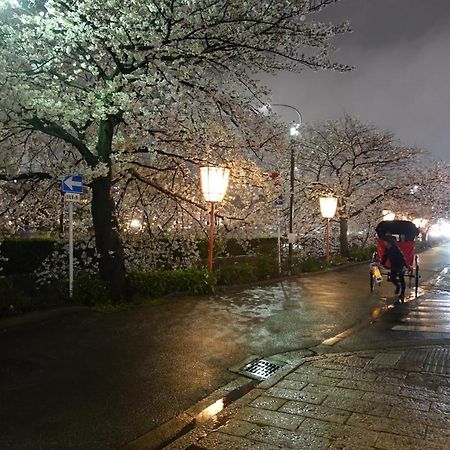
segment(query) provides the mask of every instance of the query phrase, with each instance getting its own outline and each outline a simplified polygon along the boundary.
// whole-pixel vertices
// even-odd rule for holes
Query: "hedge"
[[[132,293],[140,297],[155,298],[164,296],[170,294],[186,294],[191,295],[206,294],[210,292],[215,283],[214,277],[210,276],[205,270],[193,269],[185,270],[160,271],[152,272],[130,273],[129,278]]]
[[[46,257],[52,253],[53,247],[56,241],[51,239],[31,238],[13,238],[4,240],[3,239],[0,248],[1,256],[6,257],[8,261],[2,262],[3,271],[1,275],[7,275],[31,273],[39,267]]]

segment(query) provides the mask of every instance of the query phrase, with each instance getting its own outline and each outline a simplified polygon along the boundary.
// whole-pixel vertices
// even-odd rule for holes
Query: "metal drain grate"
[[[272,362],[262,359],[250,362],[241,369],[241,373],[247,376],[261,381],[267,379],[283,367]]]

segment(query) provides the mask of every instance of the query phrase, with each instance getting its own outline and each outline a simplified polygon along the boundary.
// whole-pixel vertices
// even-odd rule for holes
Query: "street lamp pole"
[[[208,272],[212,273],[213,265],[213,254],[214,246],[215,224],[215,202],[210,202],[210,224],[209,241],[208,262]]]
[[[223,200],[228,186],[230,170],[225,168],[210,166],[200,167],[200,173],[201,189],[204,197],[207,202],[210,203],[210,219],[209,240],[208,263],[208,272],[212,273],[213,265],[214,235],[215,233],[215,204]]]
[[[293,233],[294,211],[294,199],[295,177],[295,149],[293,145],[291,145],[290,160],[290,185],[289,208],[289,220],[288,243],[288,254],[289,268],[292,269],[293,251]],[[298,122],[293,123],[290,129],[290,134],[293,138],[299,135],[299,129],[303,122],[302,115],[298,109],[290,105],[278,103],[273,103],[275,104],[270,104],[270,107],[282,107],[287,108],[293,110],[297,114]]]

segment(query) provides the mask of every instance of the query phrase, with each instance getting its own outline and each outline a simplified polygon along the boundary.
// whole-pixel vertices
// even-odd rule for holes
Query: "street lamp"
[[[129,226],[129,228],[133,229],[135,231],[140,231],[142,228],[142,224],[140,220],[136,218],[134,218],[130,221]]]
[[[323,218],[327,219],[326,232],[326,259],[328,263],[330,259],[330,219],[334,217],[336,211],[337,205],[337,198],[330,196],[326,197],[322,197],[319,199],[320,203],[320,208]]]
[[[295,150],[293,145],[291,145],[290,162],[290,190],[289,213],[289,221],[288,244],[289,265],[292,267],[293,246],[293,229],[294,207],[294,190],[295,182],[294,184],[295,166]],[[259,110],[264,114],[269,114],[271,107],[282,107],[290,109],[296,113],[298,121],[292,123],[290,130],[290,136],[295,139],[300,133],[300,128],[303,122],[302,115],[298,109],[290,105],[277,103],[265,105]]]
[[[200,168],[200,176],[202,193],[206,201],[210,203],[211,206],[210,211],[210,227],[209,242],[208,265],[208,271],[212,273],[213,258],[214,236],[215,212],[215,204],[223,200],[228,186],[230,170],[225,168],[210,166]]]

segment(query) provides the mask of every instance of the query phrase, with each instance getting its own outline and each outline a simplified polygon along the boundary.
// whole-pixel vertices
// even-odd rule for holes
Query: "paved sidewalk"
[[[287,367],[283,373],[262,383],[203,425],[197,427],[166,447],[165,449],[266,450],[283,448],[310,449],[450,449],[450,347],[420,347],[386,352],[365,352],[336,354],[306,358],[296,367]]]

